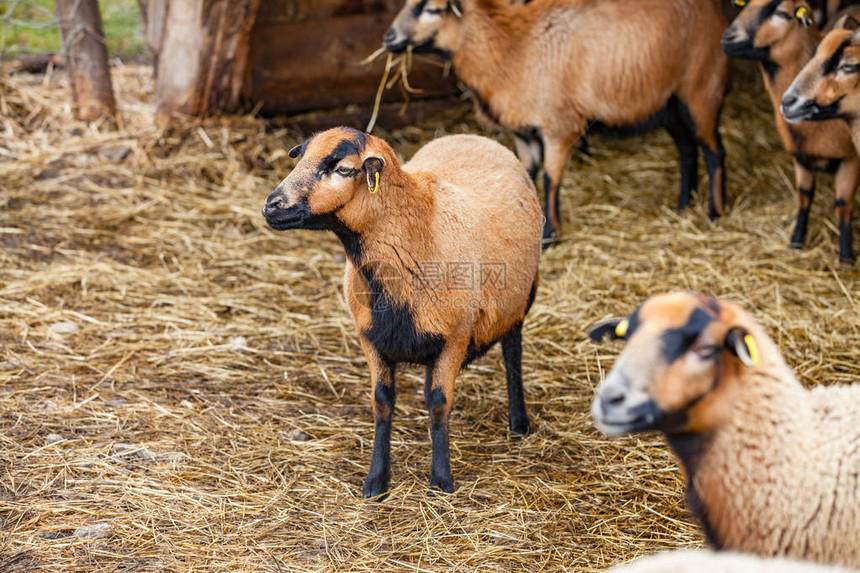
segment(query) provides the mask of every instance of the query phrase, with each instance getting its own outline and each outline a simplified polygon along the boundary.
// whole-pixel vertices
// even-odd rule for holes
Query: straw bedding
[[[404,367],[399,374],[393,443],[393,491],[382,504],[360,500],[372,439],[368,374],[341,291],[343,252],[333,236],[303,232],[275,233],[266,227],[259,211],[265,197],[292,164],[284,152],[306,134],[247,117],[191,121],[163,134],[152,128],[152,82],[148,68],[127,65],[114,70],[124,125],[118,130],[72,122],[62,79],[18,76],[0,81],[0,571],[149,571],[594,570],[660,549],[698,546],[703,537],[685,513],[680,470],[657,436],[610,440],[596,433],[587,411],[595,386],[620,349],[616,346],[597,347],[585,338],[588,325],[610,315],[626,314],[649,294],[686,287],[736,299],[760,319],[805,383],[848,383],[860,378],[857,269],[838,265],[830,181],[820,187],[805,251],[786,249],[796,209],[790,162],[773,130],[771,112],[753,67],[742,68],[726,104],[722,130],[728,154],[729,216],[709,225],[702,202],[681,216],[673,211],[678,183],[676,153],[665,133],[627,140],[591,139],[591,157],[570,161],[561,198],[566,236],[542,258],[542,284],[524,331],[524,377],[534,434],[520,441],[507,434],[503,365],[497,349],[459,376],[451,428],[452,467],[459,490],[446,497],[427,493],[430,451],[420,369]],[[406,156],[437,134],[480,131],[462,105],[452,101],[452,113],[430,124],[381,134]]]

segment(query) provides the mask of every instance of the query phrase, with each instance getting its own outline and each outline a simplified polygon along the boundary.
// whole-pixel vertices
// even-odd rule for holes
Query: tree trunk
[[[116,105],[112,86],[102,21],[97,0],[56,0],[57,10],[67,64],[69,72],[76,117],[85,121],[93,121],[104,116],[116,118]]]
[[[259,7],[260,0],[139,0],[143,20],[146,24],[146,39],[155,58],[156,80],[157,122],[164,126],[176,113],[194,116],[234,112],[238,109],[247,67],[250,35]]]

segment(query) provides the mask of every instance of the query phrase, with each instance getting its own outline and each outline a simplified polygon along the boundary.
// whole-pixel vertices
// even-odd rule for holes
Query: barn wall
[[[363,66],[358,63],[380,47],[382,37],[404,0],[261,0],[258,16],[251,34],[250,56],[246,95],[251,104],[262,103],[261,114],[285,114],[357,104],[368,106],[373,103],[384,68],[384,55],[373,64]],[[425,90],[423,94],[409,96],[415,98],[438,96],[456,92],[454,78],[443,78],[439,67],[416,61],[409,78],[411,86]],[[402,94],[394,87],[386,93],[385,101],[403,101]]]

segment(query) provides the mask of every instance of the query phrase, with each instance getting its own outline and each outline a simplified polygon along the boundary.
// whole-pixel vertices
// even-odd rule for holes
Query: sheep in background
[[[781,113],[789,123],[838,119],[846,121],[856,150],[860,151],[860,34],[858,21],[850,17],[843,20],[841,28],[830,31],[817,46],[811,60],[804,66],[782,98]],[[835,206],[840,234],[840,250],[852,248],[852,225],[854,194],[837,198]]]
[[[561,179],[572,146],[590,129],[632,133],[663,126],[669,132],[679,150],[681,179],[678,209],[686,208],[697,185],[698,145],[702,149],[710,180],[709,215],[712,219],[724,214],[724,151],[717,128],[727,75],[727,59],[719,47],[719,39],[726,25],[717,0],[536,0],[520,6],[507,0],[408,0],[384,36],[383,44],[390,52],[433,50],[449,56],[459,78],[470,88],[480,117],[513,134],[517,153],[534,180],[543,163],[546,222],[543,235],[546,245],[555,241],[561,230],[558,198]]]
[[[813,50],[822,35],[812,17],[811,7],[804,0],[750,0],[722,36],[722,48],[728,56],[759,61],[765,86],[774,108],[777,129],[786,148],[793,156],[799,207],[794,231],[789,245],[794,248],[801,248],[806,240],[809,212],[814,199],[816,172],[834,173],[837,211],[841,203],[853,201],[860,175],[860,160],[846,125],[841,121],[787,123],[779,112],[780,102],[785,91],[812,55]],[[840,258],[848,262],[854,259],[849,227],[840,225],[840,242]]]

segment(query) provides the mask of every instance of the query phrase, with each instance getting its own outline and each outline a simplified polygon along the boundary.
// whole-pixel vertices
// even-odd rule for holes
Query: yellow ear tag
[[[369,191],[371,194],[375,194],[378,192],[379,188],[379,171],[375,172],[375,185],[372,187],[368,187]]]
[[[807,13],[808,13],[808,9],[804,6],[800,6],[796,8],[795,13],[795,17],[799,20],[803,20]]]
[[[622,339],[626,336],[628,329],[629,325],[629,321],[627,319],[623,319],[616,325],[615,329],[615,333],[616,337]]]
[[[758,349],[756,344],[754,340],[751,335],[747,334],[743,339],[751,358],[753,365],[757,366],[760,361],[760,357]]]
[[[734,4],[739,7],[743,7],[747,4],[746,0],[735,0],[734,3]]]

